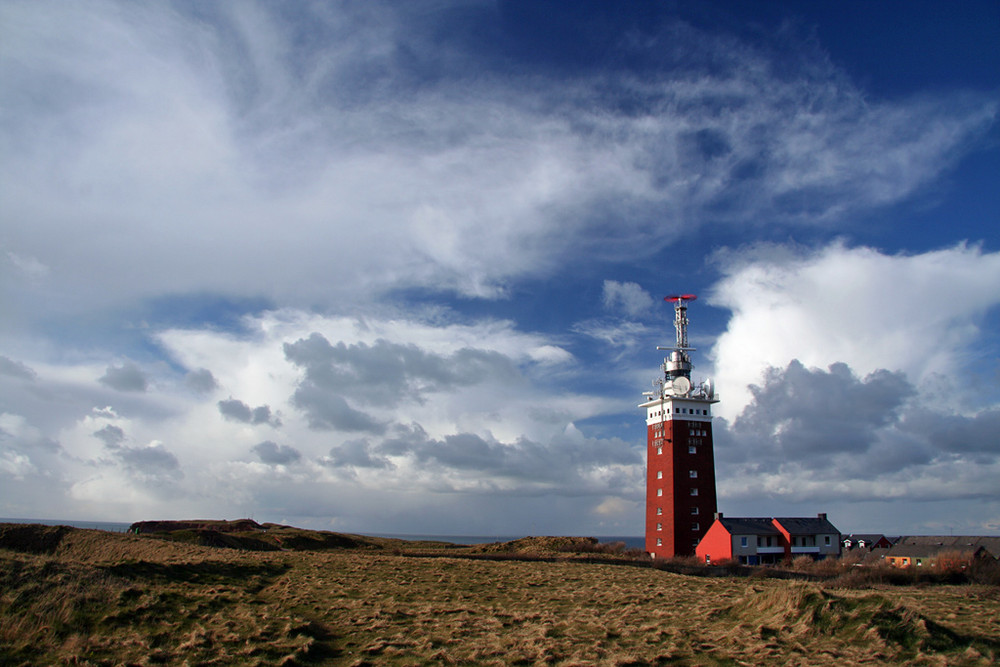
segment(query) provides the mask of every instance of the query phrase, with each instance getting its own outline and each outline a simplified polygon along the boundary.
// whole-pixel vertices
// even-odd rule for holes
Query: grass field
[[[820,583],[752,577],[694,577],[654,569],[556,559],[552,562],[469,560],[440,549],[438,557],[413,557],[398,548],[330,549],[319,551],[244,551],[93,531],[37,527],[34,538],[0,541],[0,559],[0,665],[201,665],[250,664],[411,665],[430,664],[537,665],[823,665],[828,664],[993,665],[1000,661],[1000,588],[980,585],[898,586],[865,590],[833,588]]]

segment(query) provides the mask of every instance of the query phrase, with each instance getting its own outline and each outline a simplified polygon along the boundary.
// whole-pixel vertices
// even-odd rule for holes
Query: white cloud
[[[399,286],[420,286],[485,297],[505,295],[509,281],[571,265],[581,253],[613,260],[646,256],[713,218],[735,224],[762,216],[789,224],[828,224],[849,210],[898,201],[940,173],[963,143],[990,127],[997,104],[981,96],[949,97],[947,106],[926,99],[873,103],[827,65],[804,62],[796,75],[773,77],[769,54],[678,25],[668,34],[716,63],[718,71],[677,78],[669,73],[553,80],[494,72],[450,43],[430,49],[433,41],[397,6],[372,3],[354,11],[316,8],[279,13],[244,5],[192,15],[168,6],[102,2],[74,7],[39,2],[6,4],[0,12],[12,38],[4,40],[0,74],[8,100],[0,156],[0,200],[9,219],[24,220],[4,240],[9,257],[30,258],[30,267],[50,267],[46,279],[26,308],[76,312],[166,293],[205,292],[268,296],[283,304],[344,303]],[[296,20],[309,23],[318,38],[299,43]],[[397,57],[402,43],[416,62]],[[486,5],[483,20],[499,20]],[[419,64],[434,74],[410,71]],[[621,99],[637,108],[623,112]]]
[[[244,336],[203,329],[162,331],[155,338],[174,363],[155,367],[141,402],[117,402],[135,393],[92,394],[97,382],[61,386],[75,399],[65,403],[70,413],[52,421],[9,416],[2,473],[46,487],[53,509],[71,500],[83,501],[93,517],[114,517],[126,499],[134,507],[128,516],[173,504],[168,498],[183,496],[182,506],[201,515],[250,509],[260,513],[293,512],[312,516],[307,503],[274,497],[276,479],[289,479],[327,499],[346,493],[367,503],[388,485],[407,491],[410,506],[428,505],[440,493],[616,496],[636,493],[641,461],[631,445],[619,439],[595,440],[566,425],[609,409],[606,400],[569,391],[549,392],[543,379],[573,358],[552,340],[518,331],[508,322],[486,321],[468,324],[427,323],[399,318],[330,318],[287,310],[244,319]],[[81,369],[48,366],[34,381],[43,393],[59,385],[53,377],[87,377]],[[190,369],[202,369],[218,382],[216,390],[191,393],[185,381]],[[358,440],[358,423],[344,416],[363,415],[379,428],[362,428],[366,440]],[[115,406],[81,409],[88,399],[99,405],[109,395]],[[225,398],[228,387],[240,387],[241,398]],[[122,491],[101,504],[100,497],[116,486]]]
[[[750,402],[749,385],[760,384],[768,367],[784,368],[795,358],[808,367],[824,368],[840,361],[858,373],[867,374],[882,369],[901,372],[921,390],[931,391],[948,377],[959,377],[969,366],[968,359],[983,334],[977,324],[986,313],[1000,305],[1000,253],[989,253],[976,246],[963,245],[914,255],[888,255],[867,247],[850,248],[840,242],[815,251],[789,254],[788,249],[768,247],[727,254],[719,265],[726,275],[711,291],[710,304],[729,308],[733,313],[726,330],[717,340],[711,354],[722,402],[716,414],[732,419]],[[954,392],[936,392],[939,400],[951,405],[961,394],[957,386]]]
[[[643,314],[653,306],[653,298],[641,286],[633,282],[620,282],[606,279],[603,284],[603,303],[605,308],[610,310],[621,309],[626,315],[635,316]]]

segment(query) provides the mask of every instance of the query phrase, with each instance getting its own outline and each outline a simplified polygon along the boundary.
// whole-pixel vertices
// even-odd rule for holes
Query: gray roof
[[[863,541],[867,544],[873,544],[886,536],[882,534],[850,534],[842,536],[845,539],[849,539],[854,542]]]
[[[988,553],[986,549],[981,545],[956,544],[952,545],[944,545],[936,544],[898,544],[890,548],[885,554],[886,557],[896,557],[929,558],[944,553],[976,554],[979,550]]]
[[[751,535],[776,535],[780,534],[773,524],[771,518],[737,518],[723,517],[718,519],[731,535],[740,534]]]
[[[839,530],[825,518],[799,518],[793,517],[777,518],[774,519],[791,535],[840,534]]]
[[[992,536],[902,536],[897,543],[897,546],[927,546],[934,547],[938,550],[974,551],[979,547],[983,547],[993,558],[1000,558],[1000,537]]]

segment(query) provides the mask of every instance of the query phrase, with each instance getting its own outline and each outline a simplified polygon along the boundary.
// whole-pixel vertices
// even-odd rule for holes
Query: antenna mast
[[[672,350],[669,358],[665,359],[662,368],[668,385],[675,377],[685,377],[689,380],[693,366],[688,352],[695,350],[688,345],[687,326],[689,322],[687,316],[687,302],[697,299],[695,294],[684,294],[682,295],[670,295],[664,298],[665,301],[673,302],[675,311],[675,346],[671,348],[657,346],[661,350]]]

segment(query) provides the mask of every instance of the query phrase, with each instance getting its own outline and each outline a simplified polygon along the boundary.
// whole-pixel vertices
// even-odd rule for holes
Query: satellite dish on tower
[[[710,399],[714,398],[714,388],[713,383],[711,378],[706,379],[702,386],[706,398]]]

